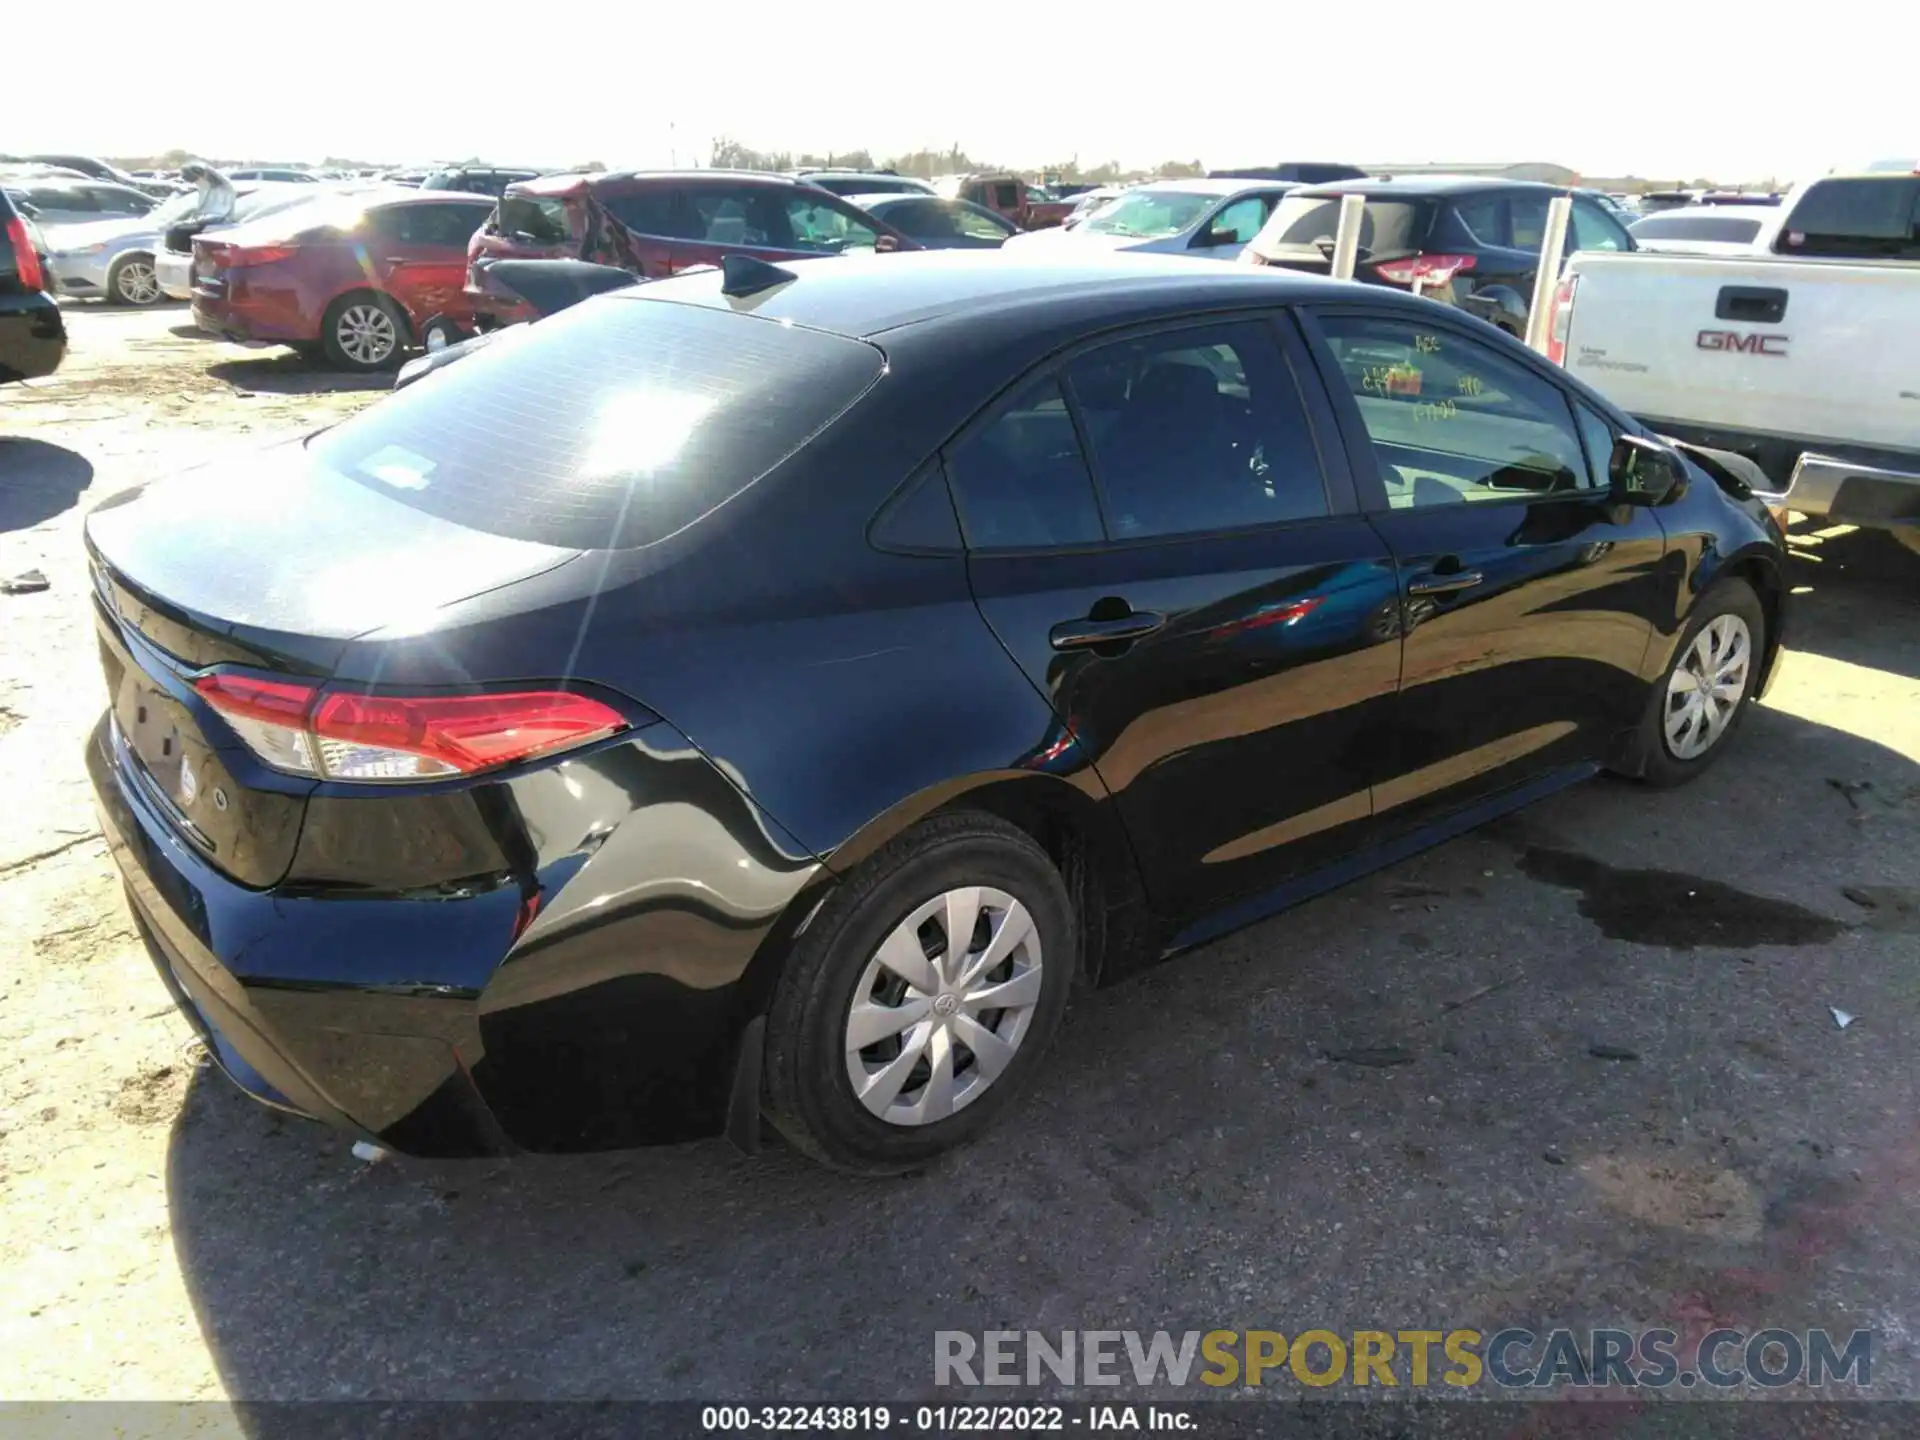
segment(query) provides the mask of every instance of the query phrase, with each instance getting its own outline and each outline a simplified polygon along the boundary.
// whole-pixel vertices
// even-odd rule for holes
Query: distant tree
[[[1201,177],[1206,174],[1206,167],[1200,159],[1187,161],[1167,161],[1158,166],[1155,173],[1166,178],[1190,178]]]

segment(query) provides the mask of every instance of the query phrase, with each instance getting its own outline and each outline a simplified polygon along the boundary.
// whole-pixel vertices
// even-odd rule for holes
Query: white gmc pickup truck
[[[1764,498],[1775,507],[1893,532],[1920,551],[1920,174],[1871,173],[1823,178],[1797,188],[1750,255],[1696,256],[1580,251],[1571,259],[1556,296],[1549,354],[1628,411],[1674,439],[1748,456],[1765,473]]]

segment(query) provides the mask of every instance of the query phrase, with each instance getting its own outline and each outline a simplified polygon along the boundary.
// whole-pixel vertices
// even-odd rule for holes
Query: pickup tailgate
[[[1910,449],[1920,433],[1920,266],[1784,259],[1583,252],[1573,256],[1568,273],[1579,278],[1564,330],[1566,368],[1641,419],[1841,445]]]

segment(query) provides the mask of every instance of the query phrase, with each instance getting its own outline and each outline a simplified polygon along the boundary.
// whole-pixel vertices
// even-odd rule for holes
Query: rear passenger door
[[[1035,767],[1057,764],[1069,744],[1096,767],[1130,832],[1157,910],[1182,917],[1268,887],[1361,842],[1371,826],[1370,778],[1400,669],[1392,562],[1380,537],[1358,513],[1332,417],[1290,321],[1254,316],[1155,329],[1085,347],[1031,376],[948,448],[946,470],[968,544],[970,578],[982,614],[1064,723],[1065,736],[1036,737]]]
[[[466,274],[468,241],[489,216],[490,208],[483,203],[425,202],[396,205],[374,213],[373,226],[378,254],[385,270],[385,288],[407,308],[416,329],[433,314],[458,310],[464,303],[463,288]]]

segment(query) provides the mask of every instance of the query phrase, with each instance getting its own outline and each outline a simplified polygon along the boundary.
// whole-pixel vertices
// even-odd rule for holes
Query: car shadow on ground
[[[93,467],[87,459],[70,449],[37,439],[0,436],[0,532],[30,528],[71,508],[93,480]]]
[[[244,393],[301,394],[390,390],[394,377],[392,370],[363,374],[334,370],[291,351],[268,351],[257,356],[217,362],[207,367],[207,374]]]
[[[261,1110],[202,1068],[171,1135],[168,1182],[175,1252],[226,1393],[241,1398],[931,1400],[936,1329],[1431,1328],[1675,1323],[1797,1327],[1901,1310],[1920,1249],[1905,1195],[1920,1174],[1920,994],[1911,981],[1912,920],[1883,889],[1865,906],[1842,888],[1907,866],[1920,833],[1920,766],[1885,745],[1768,706],[1751,711],[1734,751],[1692,786],[1666,793],[1605,779],[1584,785],[1077,1003],[1032,1091],[978,1144],[904,1180],[860,1181],[816,1168],[780,1146],[749,1160],[719,1141],[616,1155],[360,1165],[342,1137]],[[1912,1393],[1898,1357],[1874,1353],[1876,1394]],[[1866,811],[1822,782],[1835,773],[1870,779],[1876,796]],[[257,1436],[275,1434],[271,1413],[242,1414]],[[1827,1005],[1865,1017],[1842,1036]]]
[[[1786,579],[1795,592],[1789,644],[1797,650],[1920,679],[1920,551],[1909,549],[1887,532],[1858,529],[1822,536],[1818,522],[1801,526],[1789,536],[1790,556]]]

